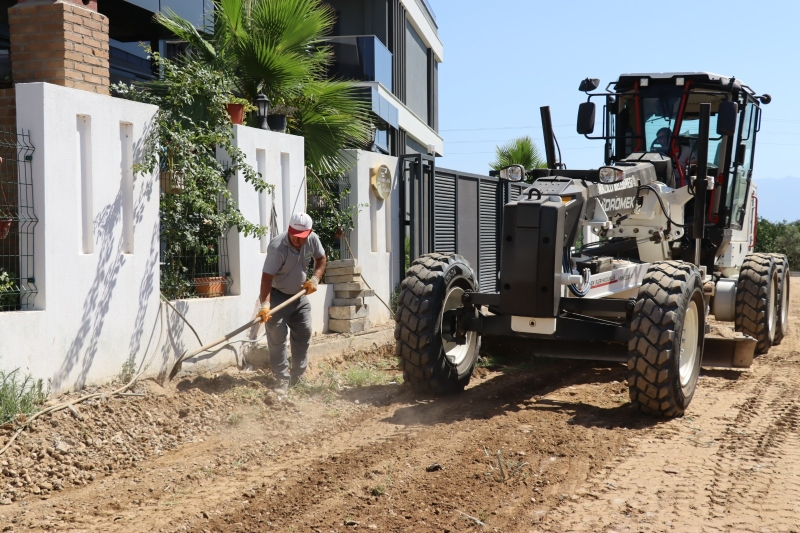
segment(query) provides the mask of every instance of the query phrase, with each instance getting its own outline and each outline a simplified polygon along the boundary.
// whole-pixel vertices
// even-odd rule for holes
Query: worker
[[[656,134],[656,138],[651,146],[651,151],[654,151],[662,153],[665,155],[669,156],[669,147],[671,134],[671,130],[667,127],[663,127],[658,130]]]
[[[300,381],[307,367],[307,354],[312,331],[310,302],[306,296],[316,291],[326,265],[326,256],[319,238],[312,230],[313,221],[307,213],[292,214],[287,231],[276,236],[269,244],[262,274],[260,294],[261,307],[258,316],[265,322],[271,369],[276,380],[274,391],[283,396]],[[301,290],[306,290],[305,295],[273,315],[270,314],[270,309],[284,302]],[[290,374],[286,347],[287,333],[290,334],[292,365]],[[314,260],[313,275],[307,279],[308,266],[312,256]]]

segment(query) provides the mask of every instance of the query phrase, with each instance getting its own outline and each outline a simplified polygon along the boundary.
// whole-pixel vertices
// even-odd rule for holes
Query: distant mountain
[[[796,177],[754,179],[758,189],[758,211],[759,215],[773,222],[778,222],[784,220],[791,221],[800,220],[800,178]]]

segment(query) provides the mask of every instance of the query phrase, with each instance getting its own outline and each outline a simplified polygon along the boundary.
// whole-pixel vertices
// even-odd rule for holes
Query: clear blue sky
[[[705,0],[652,2],[623,0],[611,2],[563,0],[551,2],[530,0],[429,0],[436,15],[445,55],[439,79],[440,131],[445,141],[445,156],[437,160],[438,166],[485,174],[497,145],[523,135],[530,135],[543,152],[539,107],[549,104],[564,161],[569,168],[595,168],[602,163],[602,141],[589,141],[575,133],[577,107],[586,98],[577,89],[582,78],[600,77],[602,89],[621,73],[644,72],[708,71],[740,79],[758,93],[769,93],[774,100],[764,108],[761,131],[758,135],[754,179],[800,176],[800,31],[800,3],[796,0],[748,2],[737,0],[714,2]]]

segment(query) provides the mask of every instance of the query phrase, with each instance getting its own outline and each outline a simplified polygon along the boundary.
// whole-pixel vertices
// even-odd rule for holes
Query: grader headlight
[[[601,167],[599,170],[599,182],[606,184],[615,183],[624,180],[624,172],[618,168],[612,167]]]

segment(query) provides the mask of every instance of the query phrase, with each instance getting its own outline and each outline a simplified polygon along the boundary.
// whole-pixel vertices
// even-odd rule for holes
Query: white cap
[[[313,222],[311,217],[305,213],[296,213],[291,217],[288,231],[289,235],[300,237],[307,237],[312,230]]]

